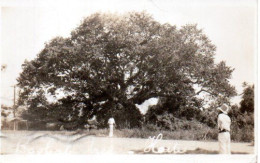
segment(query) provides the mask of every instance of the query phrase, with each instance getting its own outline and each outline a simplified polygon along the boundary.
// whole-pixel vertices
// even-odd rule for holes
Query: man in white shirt
[[[229,109],[227,105],[224,104],[220,107],[222,108],[218,108],[219,112],[220,112],[218,116],[218,128],[219,132],[218,136],[219,146],[219,153],[222,154],[231,154],[230,145],[231,141],[230,134],[230,130],[231,120],[229,116],[228,115],[228,111]]]
[[[111,117],[111,119],[110,117],[108,121],[109,127],[109,137],[113,137],[113,130],[115,123],[115,121],[113,117]]]

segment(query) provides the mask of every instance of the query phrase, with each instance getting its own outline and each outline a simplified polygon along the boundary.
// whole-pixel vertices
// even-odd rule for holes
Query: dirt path
[[[218,142],[193,141],[177,140],[157,140],[133,138],[118,138],[98,137],[89,135],[85,136],[80,134],[66,133],[44,132],[33,132],[28,131],[24,132],[1,132],[1,154],[34,154],[57,153],[80,154],[131,154],[140,153],[145,154],[144,150],[152,152],[152,147],[158,147],[154,150],[163,152],[166,148],[176,153],[189,150],[194,150],[198,148],[205,150],[212,151],[218,151]],[[231,143],[231,151],[237,153],[243,153],[254,154],[254,147],[249,143]],[[165,148],[159,148],[161,147],[167,147]]]

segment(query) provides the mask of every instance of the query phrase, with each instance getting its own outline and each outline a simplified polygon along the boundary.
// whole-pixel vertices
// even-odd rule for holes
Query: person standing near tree
[[[229,109],[227,105],[223,104],[222,106],[218,108],[219,113],[218,118],[218,128],[219,132],[218,136],[219,146],[219,154],[231,154],[230,143],[231,143],[230,132],[231,119],[230,118],[228,115],[228,113]]]
[[[110,117],[108,121],[109,127],[109,137],[113,137],[113,130],[115,123],[115,121],[113,117],[111,117],[111,119]]]

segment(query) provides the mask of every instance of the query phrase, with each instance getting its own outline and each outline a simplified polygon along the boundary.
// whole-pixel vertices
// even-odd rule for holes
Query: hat
[[[216,109],[220,110],[222,113],[227,114],[228,114],[229,109],[227,105],[225,104],[224,104],[220,107]]]

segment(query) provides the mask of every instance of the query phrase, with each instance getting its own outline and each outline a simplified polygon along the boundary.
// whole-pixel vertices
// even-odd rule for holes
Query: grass
[[[197,122],[190,122],[181,127],[171,131],[169,130],[161,130],[160,128],[153,126],[149,126],[141,128],[125,129],[115,129],[114,132],[114,137],[127,138],[144,138],[146,139],[150,137],[156,136],[161,133],[163,134],[163,139],[180,140],[199,140],[208,141],[217,140],[218,138],[218,130],[215,128],[211,128],[204,124],[200,124]],[[249,130],[243,129],[245,130],[239,129],[234,129],[232,130],[231,131],[231,138],[233,142],[251,142],[254,140],[254,136],[252,131],[248,129]],[[105,129],[93,129],[89,131],[85,130],[68,131],[64,131],[64,134],[69,133],[73,135],[73,134],[77,134],[92,135],[100,137],[108,136],[109,131],[106,127]],[[63,132],[61,131],[57,131],[58,132]],[[55,133],[56,131],[53,131]],[[183,127],[186,126],[188,127]]]
[[[161,130],[153,131],[146,129],[141,129],[136,128],[132,129],[120,129],[122,130],[116,129],[114,131],[114,137],[125,138],[144,138],[146,139],[150,137],[156,136],[162,133],[163,137],[163,139],[185,140],[216,140],[217,138],[217,132],[213,130],[197,130],[193,129],[187,130],[181,130],[171,131]],[[93,129],[89,131],[84,130],[80,130],[74,133],[77,134],[81,134],[98,136],[99,137],[108,136],[109,130],[107,129]]]
[[[209,140],[216,140],[217,136],[217,133],[213,130],[198,130],[194,129],[184,130],[178,130],[172,131],[160,130],[152,131],[148,129],[142,129],[134,128],[132,129],[115,129],[114,132],[114,137],[123,138],[142,138],[146,139],[150,137],[158,136],[160,133],[164,136],[163,137],[162,139],[167,140],[203,140],[205,141]],[[88,131],[86,130],[66,131],[41,131],[47,134],[50,132],[55,135],[57,134],[60,135],[60,134],[66,136],[82,135],[91,136],[104,137],[108,136],[110,130],[106,129],[93,129]],[[22,134],[24,130],[20,130]],[[7,132],[12,130],[6,130]],[[38,132],[36,131],[30,131],[33,132]]]
[[[196,129],[190,129],[186,130],[182,129],[178,129],[173,131],[163,130],[150,130],[145,128],[141,129],[136,128],[130,129],[115,129],[114,132],[114,137],[125,138],[144,138],[146,139],[150,137],[156,136],[162,133],[164,141],[165,140],[193,140],[212,141],[216,141],[218,138],[218,133],[217,129],[215,129],[204,127],[206,128]],[[78,131],[78,133],[83,133],[87,135],[92,135],[100,137],[108,136],[110,130],[106,129],[93,129],[89,131],[83,130]],[[244,134],[240,134],[232,133],[231,138],[233,142],[252,142],[250,141],[243,141],[245,140],[239,137]],[[237,131],[232,131],[235,132],[239,132]]]

